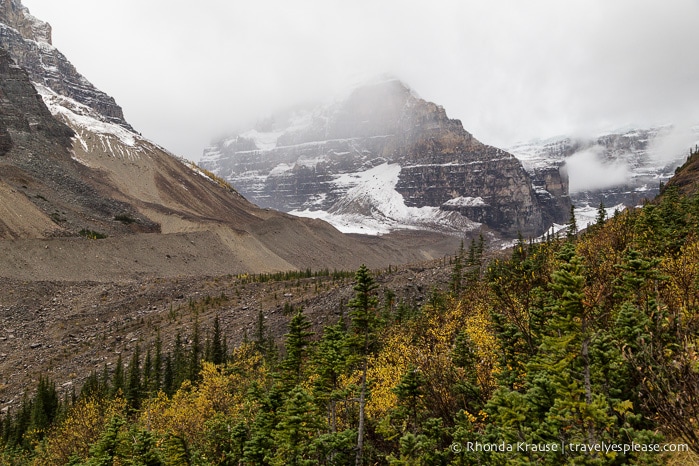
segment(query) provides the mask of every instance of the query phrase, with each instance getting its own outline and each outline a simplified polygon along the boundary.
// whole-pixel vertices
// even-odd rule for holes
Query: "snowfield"
[[[323,211],[306,209],[302,211],[296,210],[289,213],[297,216],[321,219],[331,224],[344,233],[357,233],[371,235],[380,235],[403,229],[425,229],[437,231],[463,232],[477,229],[481,224],[470,220],[458,213],[442,211],[437,207],[412,207],[406,206],[403,196],[395,190],[401,169],[400,165],[385,163],[363,172],[337,175],[334,181],[335,186],[350,187],[343,198],[336,202],[329,211]]]

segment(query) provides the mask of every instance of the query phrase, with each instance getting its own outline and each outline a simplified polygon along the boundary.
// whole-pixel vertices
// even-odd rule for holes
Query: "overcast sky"
[[[449,117],[461,119],[466,129],[483,142],[504,148],[518,141],[568,134],[588,134],[633,124],[699,124],[699,0],[590,0],[372,1],[173,0],[21,0],[34,16],[53,25],[53,42],[89,81],[115,98],[130,123],[145,136],[177,154],[195,160],[214,138],[272,113],[276,108],[334,95],[368,78],[387,73],[402,79],[422,97],[444,106]]]

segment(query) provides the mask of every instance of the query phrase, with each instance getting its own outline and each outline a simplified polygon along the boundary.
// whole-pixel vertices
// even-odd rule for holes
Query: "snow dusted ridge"
[[[657,191],[660,181],[665,181],[671,177],[675,168],[683,163],[689,149],[699,142],[699,127],[687,128],[677,128],[669,125],[652,128],[642,129],[628,127],[615,131],[609,131],[594,137],[586,138],[556,137],[544,140],[536,140],[517,144],[507,149],[521,161],[525,169],[531,174],[538,170],[554,167],[565,167],[570,181],[570,191],[572,195],[611,190],[635,191],[640,193]]]
[[[605,206],[616,206],[608,209],[608,213],[641,204],[644,198],[652,198],[658,194],[660,183],[668,180],[674,173],[675,168],[683,163],[690,148],[699,143],[699,127],[683,128],[666,125],[653,128],[641,129],[629,126],[615,131],[609,131],[592,138],[556,137],[544,140],[536,140],[511,146],[508,150],[518,158],[529,173],[558,167],[567,173],[571,200],[576,207],[575,213],[580,228],[595,220],[598,205],[603,202]]]
[[[35,88],[52,114],[72,128],[75,133],[75,140],[86,154],[96,147],[102,152],[126,160],[139,160],[145,152],[141,145],[137,144],[138,140],[145,141],[142,137],[118,124],[106,121],[104,117],[93,109],[70,98],[59,94],[49,88],[38,83],[34,83]],[[74,154],[74,159],[83,164],[90,166],[89,162]]]
[[[477,229],[481,224],[472,221],[458,213],[442,211],[437,207],[410,207],[406,206],[403,196],[395,190],[401,169],[400,165],[385,163],[362,172],[336,175],[333,182],[335,186],[349,188],[344,196],[328,211],[295,210],[289,213],[302,217],[319,218],[330,223],[343,233],[357,233],[375,235],[387,234],[394,230],[409,229],[461,232]]]
[[[57,117],[63,117],[73,125],[87,130],[99,135],[110,135],[115,137],[121,141],[125,145],[132,147],[136,146],[136,139],[141,137],[117,124],[105,121],[103,117],[93,109],[76,101],[66,96],[60,95],[49,88],[37,83],[33,83],[36,89],[53,115]],[[82,145],[86,147],[84,141],[81,141]]]
[[[34,86],[52,115],[65,123],[75,132],[72,158],[83,165],[90,167],[94,165],[90,160],[91,155],[97,153],[127,161],[135,162],[143,158],[148,158],[152,150],[156,148],[160,151],[178,160],[189,169],[215,183],[221,185],[221,181],[215,179],[192,162],[176,156],[165,149],[157,145],[119,124],[107,121],[105,117],[95,110],[68,97],[59,94],[47,87],[33,82]]]

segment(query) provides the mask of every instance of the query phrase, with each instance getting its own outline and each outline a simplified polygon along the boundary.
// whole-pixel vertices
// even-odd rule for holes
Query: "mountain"
[[[142,274],[167,276],[251,272],[329,267],[346,269],[358,267],[362,262],[374,266],[439,257],[455,249],[455,242],[439,239],[408,249],[399,242],[347,237],[323,221],[304,219],[255,206],[220,179],[177,157],[139,135],[123,118],[123,113],[113,99],[90,84],[51,43],[51,26],[33,17],[18,0],[4,0],[0,5],[0,211],[0,254],[7,265],[0,274],[28,279],[110,280]]]
[[[508,152],[481,143],[464,129],[460,121],[448,118],[443,107],[422,99],[406,85],[397,79],[388,79],[357,87],[345,98],[331,104],[288,111],[265,120],[252,129],[221,140],[205,150],[200,165],[226,179],[245,196],[257,204],[301,215],[324,218],[346,231],[367,231],[382,232],[405,228],[460,232],[476,229],[480,224],[508,236],[541,234],[553,221],[564,221],[569,206],[565,191],[565,181],[558,172],[552,172],[548,184],[537,189],[519,161]],[[553,194],[545,189],[559,190]]]
[[[699,143],[699,126],[686,131],[668,125],[648,128],[637,128],[631,127],[609,132],[593,137],[572,137],[564,136],[520,143],[508,148],[521,162],[532,178],[542,178],[542,174],[555,170],[564,170],[569,178],[571,202],[583,209],[588,207],[596,208],[601,202],[608,207],[617,206],[621,208],[639,205],[645,199],[652,199],[658,194],[661,183],[667,182],[673,175],[676,168],[686,160],[689,148]]]
[[[27,9],[17,0],[1,0],[0,17],[0,43],[3,49],[7,50],[18,65],[26,70],[33,82],[54,90],[60,94],[80,102],[99,113],[102,119],[121,125],[128,129],[133,128],[125,121],[122,110],[111,97],[98,89],[82,76],[58,49],[51,45],[51,25],[32,16]]]

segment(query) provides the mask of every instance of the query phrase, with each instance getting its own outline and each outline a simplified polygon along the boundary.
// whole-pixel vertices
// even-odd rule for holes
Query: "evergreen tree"
[[[142,386],[141,381],[140,358],[140,349],[137,343],[129,366],[129,372],[128,379],[125,390],[125,398],[129,406],[133,410],[137,410],[140,406]]]
[[[601,227],[605,223],[607,216],[606,210],[603,201],[600,201],[600,204],[598,208],[596,219],[596,223],[595,223],[597,227]]]
[[[253,342],[256,348],[265,358],[270,363],[275,362],[277,357],[275,344],[273,338],[272,338],[265,322],[266,319],[263,312],[260,309],[255,326],[255,331],[253,337]]]
[[[125,381],[124,368],[122,359],[121,354],[119,354],[115,368],[112,378],[111,389],[111,395],[114,396],[121,392],[124,393],[125,385]]]
[[[357,358],[360,372],[361,372],[357,442],[357,453],[354,465],[359,466],[363,464],[365,425],[365,408],[367,396],[367,381],[368,357],[376,348],[377,341],[375,332],[378,326],[378,322],[376,314],[376,307],[378,300],[374,294],[377,287],[366,266],[362,265],[358,270],[355,276],[355,297],[348,303],[351,309],[352,337],[351,342]]]
[[[576,219],[575,214],[575,206],[571,204],[568,225],[567,236],[568,240],[574,239],[578,232],[578,228]]]
[[[188,373],[187,360],[181,334],[179,330],[176,335],[171,361],[172,363],[172,385],[171,389],[173,392],[178,389],[187,377]]]
[[[173,395],[176,389],[175,384],[175,375],[171,356],[168,353],[165,357],[165,361],[163,375],[162,388],[165,394],[169,396]]]
[[[80,395],[81,398],[98,397],[100,392],[100,380],[99,376],[96,371],[93,370],[90,375],[85,381],[81,388]]]
[[[459,250],[454,260],[449,288],[453,296],[457,296],[460,294],[462,286],[463,267],[464,253],[464,245],[462,239]]]
[[[270,465],[274,455],[275,445],[273,437],[275,428],[279,422],[279,412],[283,404],[283,395],[280,389],[279,385],[274,385],[267,393],[263,393],[259,387],[254,387],[251,391],[251,398],[259,404],[259,409],[252,424],[250,431],[250,438],[245,442],[243,456],[244,464],[266,465]]]
[[[211,347],[211,361],[215,364],[221,364],[225,362],[225,356],[223,339],[220,327],[220,323],[218,315],[216,315],[214,320],[213,327],[213,333]]]
[[[300,383],[302,379],[302,369],[310,339],[313,333],[307,330],[312,326],[301,309],[293,316],[289,324],[289,332],[285,336],[285,344],[286,354],[281,366],[284,378],[283,382],[285,386],[292,387]]]
[[[160,466],[164,464],[159,454],[156,439],[152,433],[147,430],[132,427],[129,432],[131,451],[129,452],[126,464],[131,464],[135,466]]]
[[[397,417],[407,420],[407,431],[413,434],[418,433],[421,419],[419,415],[423,408],[424,386],[426,382],[425,377],[419,369],[411,365],[403,375],[399,383],[393,390],[397,397]]]
[[[113,416],[109,421],[98,442],[93,445],[90,449],[90,459],[87,461],[86,466],[110,466],[114,464],[114,460],[117,456],[117,450],[119,446],[119,436],[121,428],[126,422],[121,416]]]
[[[42,437],[45,430],[49,428],[55,419],[59,410],[60,404],[54,382],[52,382],[46,377],[40,377],[37,391],[31,404],[31,417],[30,422],[31,428],[40,431]]]
[[[195,313],[194,322],[191,341],[192,341],[189,353],[187,379],[193,382],[199,381],[201,368],[202,351],[200,339],[200,330],[199,326],[198,313]]]
[[[150,346],[147,350],[143,365],[142,378],[142,395],[146,396],[146,397],[153,393],[156,393],[155,385],[154,380],[154,375],[153,360],[151,355],[151,351]]]
[[[100,391],[101,397],[105,397],[112,393],[111,388],[111,377],[108,365],[105,363],[103,367],[102,375],[99,387],[100,387]]]
[[[276,452],[272,464],[281,466],[286,465],[295,466],[319,464],[312,459],[312,450],[311,445],[314,435],[321,426],[320,419],[316,411],[316,407],[311,396],[302,387],[298,386],[291,390],[286,401],[280,416],[280,420],[273,433],[276,447]]]
[[[325,327],[323,334],[313,357],[313,372],[319,376],[315,381],[314,392],[316,399],[327,404],[328,423],[332,433],[337,432],[338,421],[337,408],[337,403],[347,395],[341,392],[340,378],[346,373],[350,354],[348,336],[344,323],[341,319],[338,324]]]
[[[160,329],[158,328],[155,344],[155,353],[153,361],[153,370],[152,385],[151,387],[152,393],[156,393],[162,388],[163,378],[163,368],[162,343],[160,333]]]
[[[464,376],[456,385],[455,389],[463,398],[463,409],[467,409],[471,414],[478,413],[482,408],[481,390],[478,384],[477,373],[478,360],[475,351],[473,343],[467,334],[462,331],[457,335],[452,355],[452,359],[455,366],[464,369]]]

